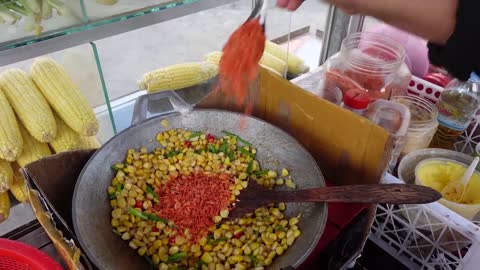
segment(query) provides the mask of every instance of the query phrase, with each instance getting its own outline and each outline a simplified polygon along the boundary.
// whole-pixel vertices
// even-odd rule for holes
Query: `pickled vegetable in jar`
[[[405,50],[402,45],[391,39],[377,34],[376,33],[355,33],[346,37],[342,43],[340,52],[330,58],[326,64],[325,80],[328,82],[333,82],[342,90],[343,94],[352,89],[359,89],[368,93],[372,100],[380,99],[388,99],[392,96],[405,95],[409,83],[411,78],[411,74],[405,62]]]

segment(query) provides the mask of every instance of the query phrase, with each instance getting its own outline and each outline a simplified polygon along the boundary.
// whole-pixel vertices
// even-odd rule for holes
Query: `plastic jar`
[[[347,91],[346,92],[344,96],[343,103],[344,108],[349,110],[359,115],[363,116],[365,111],[367,110],[368,106],[370,103],[370,97],[365,91],[357,89],[352,89]]]
[[[392,96],[406,95],[407,88],[411,78],[411,74],[405,62],[405,50],[402,45],[391,39],[377,34],[365,32],[351,34],[343,40],[340,52],[332,56],[326,63],[325,81],[329,82],[332,81],[337,85],[344,94],[351,89],[359,89],[367,92],[373,101],[379,98],[388,99]]]
[[[405,143],[400,158],[409,153],[415,150],[426,148],[429,146],[438,126],[437,115],[438,117],[438,111],[434,104],[422,98],[415,96],[396,96],[390,100],[406,105],[410,111],[410,122],[405,139]]]
[[[403,104],[393,101],[379,99],[369,105],[368,109],[364,116],[368,118],[369,120],[382,127],[392,135],[394,139],[394,145],[391,158],[390,157],[389,167],[390,171],[393,171],[404,148],[406,142],[405,137],[407,134],[411,118],[409,108]]]

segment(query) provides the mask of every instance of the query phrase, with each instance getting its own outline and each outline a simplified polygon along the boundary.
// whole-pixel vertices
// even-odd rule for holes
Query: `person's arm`
[[[337,6],[350,14],[359,14],[371,16],[381,20],[387,23],[427,39],[438,44],[445,44],[453,32],[455,27],[457,4],[458,0],[323,0]],[[303,3],[303,0],[276,0],[279,7],[295,10]]]

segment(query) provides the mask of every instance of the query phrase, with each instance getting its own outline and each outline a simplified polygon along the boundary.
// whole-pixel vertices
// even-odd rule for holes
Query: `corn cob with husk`
[[[10,208],[11,206],[9,197],[8,192],[1,192],[0,195],[0,223],[3,222],[8,219],[10,211]]]
[[[18,201],[23,203],[28,202],[28,188],[24,179],[20,172],[20,168],[19,164],[13,163],[12,165],[14,173],[13,180],[13,182],[11,186],[10,191],[12,194]]]
[[[9,162],[8,162],[4,160],[0,159],[0,192],[5,192],[9,190],[13,182],[13,170]]]
[[[0,86],[3,90],[10,104],[13,108],[18,118],[23,125],[34,138],[41,142],[50,142],[56,135],[56,126],[53,114],[47,101],[42,94],[29,75],[20,69],[10,69],[0,74]]]
[[[98,131],[99,125],[94,112],[81,92],[66,72],[63,67],[51,59],[47,58],[39,58],[34,61],[31,70],[32,77],[35,82],[54,110],[62,120],[76,132],[83,136],[94,136]]]
[[[287,63],[288,68],[288,72],[292,74],[297,75],[307,72],[309,69],[309,67],[305,65],[304,61],[297,56],[292,53],[289,53],[283,48],[277,44],[267,40],[266,42],[265,49],[266,52],[274,56]]]
[[[20,132],[15,114],[2,90],[0,88],[0,158],[9,161],[15,161],[22,151],[23,147],[23,142],[22,137]]]
[[[30,135],[24,127],[20,124],[19,126],[22,136],[24,144],[24,148],[22,152],[17,159],[18,164],[22,167],[25,167],[27,164],[35,161],[52,154],[49,147],[47,143],[43,143],[38,141]]]
[[[195,62],[191,63],[178,64],[148,72],[143,77],[138,83],[141,89],[145,89],[149,92],[154,92],[166,90],[176,90],[196,85],[205,82],[218,74],[218,67],[212,63],[202,62]]]
[[[88,150],[89,149],[98,149],[101,145],[97,138],[94,136],[90,136],[92,137],[81,137],[80,140],[81,146],[80,144],[80,149]]]
[[[49,144],[56,153],[67,151],[78,150],[82,148],[82,140],[81,136],[69,127],[61,118],[54,114],[56,120],[57,126],[57,135],[55,139]]]

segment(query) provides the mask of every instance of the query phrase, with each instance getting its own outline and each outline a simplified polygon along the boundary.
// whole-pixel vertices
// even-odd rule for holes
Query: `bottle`
[[[479,96],[479,83],[473,79],[466,82],[463,82],[455,79],[449,83],[441,94],[437,105],[439,113],[438,114],[438,120],[439,124],[438,129],[432,141],[431,147],[450,149],[454,149],[454,144],[460,135],[468,128],[473,116],[477,111],[480,103]]]
[[[349,110],[359,115],[363,116],[363,115],[367,109],[370,102],[370,96],[365,91],[358,89],[353,89],[346,91],[343,102],[344,104],[344,108]]]

